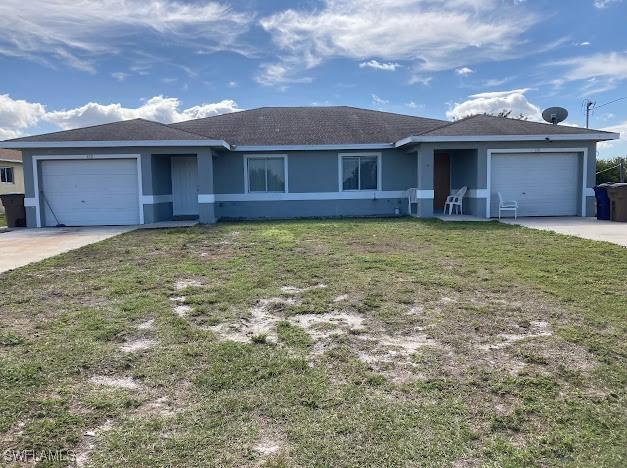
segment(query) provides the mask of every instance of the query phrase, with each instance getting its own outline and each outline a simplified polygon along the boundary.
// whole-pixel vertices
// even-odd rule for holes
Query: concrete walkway
[[[0,233],[0,272],[7,271],[63,253],[93,243],[136,229],[136,226],[124,226],[116,227],[106,226],[104,227],[79,227],[63,228],[17,229]]]
[[[531,218],[504,219],[500,222],[542,230],[547,230],[562,234],[575,236],[591,240],[604,241],[627,247],[627,223],[623,223],[608,221],[599,221],[595,218],[589,217],[584,218],[580,217],[529,217]]]

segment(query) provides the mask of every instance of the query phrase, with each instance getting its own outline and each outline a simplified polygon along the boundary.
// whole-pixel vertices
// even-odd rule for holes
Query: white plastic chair
[[[499,200],[499,221],[501,218],[501,212],[509,210],[510,211],[514,211],[514,218],[517,219],[518,202],[513,200],[504,200],[500,192],[497,192]]]
[[[411,205],[413,204],[417,204],[418,200],[417,199],[417,189],[415,188],[411,188],[407,190],[408,204],[408,213],[411,217],[412,215],[412,210]]]
[[[449,215],[451,215],[454,208],[457,210],[457,214],[463,214],[463,198],[467,192],[467,188],[468,187],[464,186],[458,190],[454,195],[449,195],[446,200],[444,207],[444,214],[446,214],[447,205],[449,209]]]

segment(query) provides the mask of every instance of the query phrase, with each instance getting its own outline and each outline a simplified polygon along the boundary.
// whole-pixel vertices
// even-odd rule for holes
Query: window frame
[[[0,183],[10,185],[14,185],[15,183],[15,168],[11,166],[4,166],[0,167]],[[6,174],[5,175],[5,179],[9,179],[6,176],[8,170],[10,170],[11,176],[11,181],[6,180],[2,182],[2,173]]]
[[[352,153],[338,153],[338,184],[339,192],[376,192],[382,190],[382,153],[378,152],[356,152]],[[375,189],[360,189],[361,181],[361,176],[360,171],[358,178],[358,189],[343,189],[343,183],[344,179],[343,174],[343,158],[357,158],[366,157],[376,157],[377,165],[377,185]],[[361,172],[361,161],[359,167]]]
[[[288,159],[287,154],[257,154],[253,155],[244,155],[244,193],[248,194],[281,193],[288,193]],[[284,177],[284,191],[271,191],[267,190],[263,191],[250,191],[249,168],[249,159],[283,159]],[[266,189],[267,187],[267,169],[266,171]]]

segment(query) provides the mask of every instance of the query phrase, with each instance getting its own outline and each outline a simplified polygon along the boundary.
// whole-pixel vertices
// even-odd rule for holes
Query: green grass
[[[184,229],[136,231],[1,275],[0,332],[0,449],[71,450],[85,455],[94,466],[445,466],[457,463],[461,466],[624,466],[627,461],[627,339],[627,248],[494,223],[447,223],[406,219],[230,223]],[[116,388],[94,383],[92,376],[133,379],[138,388]],[[134,354],[120,350],[121,345],[141,338],[152,340],[153,346]],[[403,355],[402,342],[428,342]],[[356,323],[323,320],[328,312]],[[180,317],[173,311],[176,305],[189,306]],[[53,467],[64,463],[39,462]]]
[[[6,216],[6,214],[4,213],[0,213],[0,227],[5,226],[7,225]]]

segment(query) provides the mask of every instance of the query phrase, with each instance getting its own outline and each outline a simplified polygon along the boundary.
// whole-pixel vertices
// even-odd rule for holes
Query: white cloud
[[[565,69],[559,80],[563,83],[567,81],[584,81],[583,90],[588,94],[597,93],[609,90],[615,88],[618,82],[627,80],[627,53],[610,52],[606,53],[601,53],[585,56],[581,56],[553,62],[547,65],[561,67]]]
[[[0,95],[0,139],[6,139],[19,137],[30,126],[36,125],[45,113],[45,108],[42,104],[29,102],[22,100],[14,100],[8,94]]]
[[[122,72],[115,72],[111,73],[111,76],[118,81],[124,81],[129,75],[128,73]]]
[[[468,67],[463,67],[455,70],[455,73],[458,75],[463,76],[467,76],[475,72],[474,71],[474,70]]]
[[[412,85],[415,84],[420,84],[426,86],[428,86],[431,82],[433,78],[430,76],[412,75],[408,81],[408,84]]]
[[[228,113],[235,112],[242,110],[235,101],[227,99],[214,103],[205,103],[180,110],[180,99],[160,96],[153,97],[138,107],[124,107],[120,104],[103,104],[91,102],[82,106],[70,109],[47,112],[42,104],[13,99],[8,95],[0,95],[0,139],[16,138],[23,135],[30,129],[42,121],[51,123],[63,130],[124,120],[140,118],[166,123],[170,123]]]
[[[447,117],[451,119],[460,119],[472,115],[488,113],[496,114],[502,111],[511,111],[513,117],[522,114],[526,116],[531,120],[541,121],[541,111],[539,107],[529,102],[524,94],[530,89],[514,89],[516,90],[480,93],[472,95],[465,101],[453,104],[450,109],[446,112]]]
[[[521,35],[539,20],[526,6],[504,5],[498,0],[323,0],[323,7],[312,10],[290,9],[262,18],[259,23],[270,34],[283,55],[291,60],[292,73],[317,66],[323,61],[336,57],[363,60],[373,56],[385,61],[412,60],[416,65],[416,71],[435,71],[459,67],[485,60],[498,60],[519,52]]]
[[[180,110],[180,101],[176,98],[169,98],[161,96],[155,96],[148,100],[141,106],[134,108],[124,107],[120,104],[101,104],[91,102],[83,106],[71,109],[51,112],[46,113],[43,119],[54,124],[63,129],[68,129],[117,121],[141,118],[165,123],[169,123],[233,112],[241,110],[233,100],[224,100],[217,103],[203,104]]]
[[[569,80],[583,80],[595,77],[605,77],[612,78],[627,79],[627,54],[623,54],[615,52],[601,53],[592,55],[576,57],[551,63],[552,65],[567,66],[568,70],[564,77]]]
[[[593,3],[596,8],[603,9],[607,7],[612,3],[616,3],[621,1],[623,0],[593,0]]]
[[[235,81],[229,81],[228,84],[227,84],[229,88],[234,88],[238,86],[238,83]]]
[[[361,69],[366,67],[384,71],[394,71],[401,66],[400,64],[391,62],[389,63],[380,62],[376,60],[372,59],[372,60],[365,62],[360,63],[359,66]]]
[[[584,41],[578,44],[580,46],[589,46],[592,44],[588,41]]]
[[[52,65],[59,61],[81,70],[94,72],[93,57],[119,52],[124,45],[133,44],[133,49],[138,47],[134,38],[151,32],[166,37],[168,42],[212,49],[236,48],[235,41],[253,19],[251,15],[234,12],[228,7],[215,1],[205,0],[195,3],[183,2],[176,0],[84,0],[78,1],[56,0],[3,0],[0,4],[0,54],[25,57]]]
[[[278,86],[284,88],[289,84],[298,83],[308,83],[313,80],[309,77],[300,77],[296,76],[296,70],[293,64],[293,61],[288,61],[281,63],[269,63],[261,65],[261,70],[255,78],[256,81],[260,84],[268,86]]]
[[[613,132],[620,133],[621,137],[619,138],[622,140],[627,140],[627,120],[623,122],[616,125],[614,125],[607,127],[601,129],[603,130]]]
[[[375,94],[371,94],[373,106],[374,105],[378,107],[380,107],[389,104],[389,100],[386,100],[381,98],[377,95]]]

